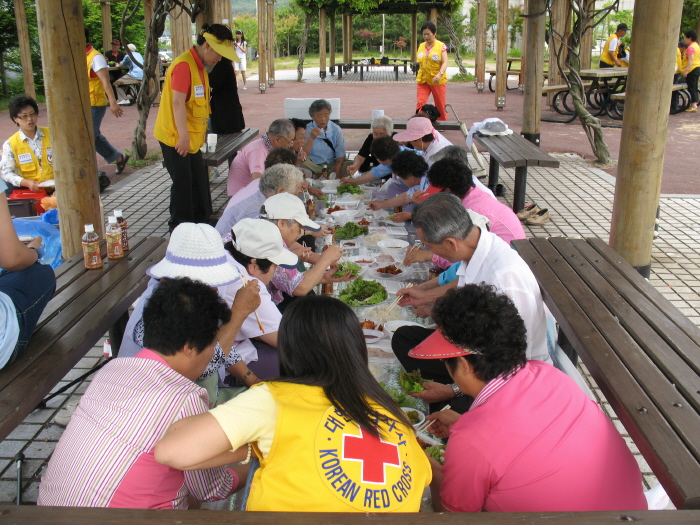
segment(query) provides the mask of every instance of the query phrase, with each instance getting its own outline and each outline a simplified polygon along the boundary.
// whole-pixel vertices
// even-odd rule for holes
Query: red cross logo
[[[400,467],[400,462],[398,449],[398,445],[384,441],[370,434],[365,435],[363,430],[360,426],[360,436],[343,434],[343,460],[358,461],[362,462],[361,473],[362,483],[385,484],[385,465]]]

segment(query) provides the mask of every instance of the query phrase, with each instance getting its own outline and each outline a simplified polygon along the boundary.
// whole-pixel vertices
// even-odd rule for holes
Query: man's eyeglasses
[[[280,137],[285,139],[287,142],[287,147],[292,147],[293,145],[294,139],[297,137],[295,137],[290,140],[289,138],[280,135]]]
[[[33,118],[35,118],[39,115],[35,112],[32,112],[32,113],[17,115],[16,119],[17,118],[18,118],[22,120],[27,120]]]

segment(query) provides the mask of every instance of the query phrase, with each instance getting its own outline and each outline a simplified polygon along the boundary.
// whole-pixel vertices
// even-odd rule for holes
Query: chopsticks
[[[399,302],[402,299],[403,295],[399,296],[398,296],[386,310],[380,319],[385,319],[388,314]],[[413,283],[409,283],[405,288],[407,289],[413,286]]]
[[[421,432],[422,433],[426,431],[436,420],[426,421],[424,420],[422,424],[415,429],[416,434],[417,433]],[[451,409],[451,406],[448,404],[439,411],[442,411],[450,409]]]
[[[256,310],[254,313],[259,327],[262,333],[263,333],[264,335],[265,331],[260,318]],[[245,287],[246,284],[247,286],[248,281],[244,274],[241,272],[239,272],[242,281]]]

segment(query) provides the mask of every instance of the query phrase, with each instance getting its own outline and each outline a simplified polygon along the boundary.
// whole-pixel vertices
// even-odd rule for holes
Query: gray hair
[[[469,166],[469,153],[462,147],[455,145],[450,145],[439,150],[430,157],[431,162],[436,162],[440,160],[456,160],[461,162],[468,166]]]
[[[473,224],[469,214],[458,197],[442,192],[431,196],[413,210],[412,219],[414,226],[421,229],[425,241],[435,244],[442,244],[446,238],[450,237],[460,240],[466,239],[472,230]]]
[[[296,132],[293,124],[290,120],[286,119],[277,119],[271,123],[267,132],[267,136],[287,136]]]
[[[371,127],[373,131],[376,129],[380,128],[385,130],[390,137],[393,132],[393,122],[391,118],[387,116],[383,115],[379,115],[373,119],[372,118]]]
[[[265,170],[260,180],[259,189],[266,197],[270,197],[276,194],[280,188],[289,193],[293,193],[303,181],[303,175],[301,171],[293,165],[287,164],[276,164]]]
[[[325,99],[318,99],[311,103],[309,110],[309,115],[313,118],[314,115],[320,111],[325,109],[331,112],[332,108],[331,104]]]

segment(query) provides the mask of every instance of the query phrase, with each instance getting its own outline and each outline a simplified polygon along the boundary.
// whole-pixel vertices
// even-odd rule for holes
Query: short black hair
[[[461,161],[450,159],[442,159],[434,163],[430,168],[428,172],[428,177],[430,184],[438,188],[447,189],[453,194],[461,199],[463,199],[474,185],[471,169]]]
[[[688,46],[688,45],[684,40],[680,40],[682,41],[679,41],[678,46],[680,48],[687,48]]]
[[[219,296],[216,290],[199,281],[186,278],[165,279],[159,283],[146,303],[143,310],[144,337],[143,342],[144,346],[163,355],[175,355],[186,345],[191,345],[199,354],[215,341],[221,325],[230,322],[231,312],[225,301]]]
[[[428,169],[428,165],[421,155],[417,154],[413,151],[401,151],[392,159],[391,168],[392,172],[402,179],[406,179],[410,176],[421,177],[425,174]]]
[[[300,128],[306,129],[306,124],[302,119],[294,118],[290,118],[289,120],[293,123],[295,131]]]
[[[684,32],[685,37],[688,38],[694,42],[697,41],[697,32],[694,30],[688,30]]]
[[[264,163],[264,168],[267,169],[272,166],[279,164],[288,164],[295,165],[298,158],[296,153],[288,147],[276,147],[270,151]]]
[[[377,160],[384,161],[393,159],[399,152],[399,144],[391,137],[385,136],[373,139],[370,146],[371,153]]]
[[[256,258],[245,255],[233,246],[233,242],[229,241],[223,246],[231,255],[235,260],[247,269],[248,265],[251,264],[253,259],[255,259],[256,263],[260,268],[263,273],[267,273],[272,265],[275,264],[267,259]],[[232,236],[235,237],[235,236],[232,231]]]
[[[425,115],[434,125],[440,116],[440,112],[436,106],[429,104],[424,104],[418,113]]]
[[[425,29],[430,29],[431,33],[435,34],[437,33],[437,29],[434,23],[430,21],[427,21],[421,25],[420,31],[421,35]]]
[[[37,103],[35,99],[25,94],[23,94],[15,97],[9,102],[8,106],[10,117],[14,123],[14,118],[17,118],[21,110],[28,106],[32,107],[38,116],[39,111]]]
[[[448,340],[460,346],[479,352],[480,355],[469,355],[465,357],[474,368],[474,373],[479,380],[487,382],[503,374],[508,375],[526,364],[527,337],[525,325],[513,301],[506,295],[497,291],[493,285],[482,284],[469,284],[449,291],[437,301],[431,314],[438,328]],[[444,360],[448,369],[454,372],[460,357]]]

